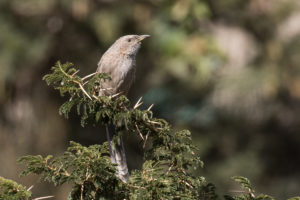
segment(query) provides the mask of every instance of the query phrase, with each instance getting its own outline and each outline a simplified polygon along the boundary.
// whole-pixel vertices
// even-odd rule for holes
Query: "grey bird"
[[[151,36],[147,35],[127,35],[119,38],[103,55],[98,63],[98,67],[96,72],[101,73],[106,73],[111,76],[111,80],[109,81],[102,82],[101,87],[99,91],[99,97],[104,95],[109,96],[120,93],[126,96],[135,78],[136,66],[136,55],[141,45],[141,41],[146,38]],[[120,179],[125,183],[129,181],[129,176],[124,147],[122,137],[120,137],[120,143],[116,144],[112,139],[114,135],[115,131],[113,128],[106,127],[106,131],[109,147],[111,159],[111,162],[117,164],[117,174]]]

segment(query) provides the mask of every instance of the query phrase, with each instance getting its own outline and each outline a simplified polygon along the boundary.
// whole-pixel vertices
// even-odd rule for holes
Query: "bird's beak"
[[[139,42],[145,39],[146,38],[150,37],[150,35],[140,35],[139,38]]]

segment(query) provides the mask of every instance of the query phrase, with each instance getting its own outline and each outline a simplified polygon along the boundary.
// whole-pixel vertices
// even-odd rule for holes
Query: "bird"
[[[136,67],[136,56],[141,46],[141,41],[151,36],[149,35],[125,35],[116,40],[110,47],[102,56],[98,63],[98,67],[95,73],[105,73],[109,75],[111,79],[101,82],[101,86],[98,93],[99,96],[111,96],[117,94],[127,95],[130,88],[135,79]],[[115,127],[106,126],[106,134],[108,142],[110,154],[110,158],[112,163],[117,164],[117,176],[125,183],[127,183],[129,179],[129,174],[126,160],[126,156],[123,141],[121,135],[120,138],[119,143],[117,143],[112,140],[114,136],[116,131]]]

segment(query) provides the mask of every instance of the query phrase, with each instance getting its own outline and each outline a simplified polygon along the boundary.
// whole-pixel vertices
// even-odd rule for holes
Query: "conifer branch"
[[[91,74],[84,76],[86,77],[81,78],[82,81],[84,81],[84,80],[89,78],[95,75],[96,74],[98,73],[96,71],[95,73],[91,73]]]
[[[150,139],[149,146],[145,151],[143,167],[139,170],[132,170],[130,177],[130,181],[125,184],[115,175],[116,169],[110,160],[107,143],[85,147],[72,141],[70,147],[63,155],[55,158],[38,156],[26,156],[21,158],[19,162],[25,162],[27,166],[21,175],[26,175],[32,173],[40,175],[41,179],[59,185],[69,182],[73,184],[72,190],[69,196],[69,200],[88,200],[104,198],[121,200],[126,199],[198,199],[217,200],[214,184],[206,183],[204,177],[196,177],[192,175],[191,171],[204,165],[196,153],[197,149],[192,143],[191,134],[188,130],[173,132],[166,120],[153,117],[151,110],[153,104],[145,110],[138,109],[142,104],[142,97],[131,107],[130,102],[125,96],[120,94],[110,96],[98,96],[102,81],[111,79],[106,74],[94,73],[81,78],[77,74],[79,70],[75,69],[71,63],[62,64],[58,63],[52,68],[52,72],[43,77],[45,81],[59,91],[61,95],[69,94],[70,98],[60,107],[59,112],[66,117],[73,107],[77,107],[77,112],[81,117],[82,127],[87,123],[96,124],[100,123],[106,126],[112,124],[122,131],[133,132],[143,139],[143,150]],[[225,200],[253,200],[272,199],[265,195],[255,196],[249,181],[245,178],[234,177],[243,187],[248,188],[248,194],[240,196],[225,196]]]

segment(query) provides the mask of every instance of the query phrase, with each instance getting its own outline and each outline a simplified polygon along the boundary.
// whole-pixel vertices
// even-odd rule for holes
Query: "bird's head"
[[[149,35],[127,35],[119,38],[112,46],[112,47],[114,50],[118,49],[121,53],[132,56],[136,55],[141,45],[141,41],[146,38],[151,36]]]

